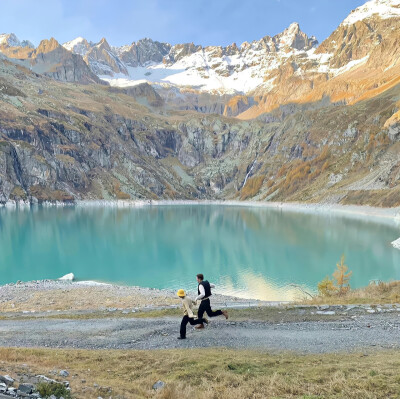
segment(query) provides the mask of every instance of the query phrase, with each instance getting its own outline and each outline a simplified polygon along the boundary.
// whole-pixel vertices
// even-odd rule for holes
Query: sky
[[[111,45],[117,46],[124,45],[145,37],[174,44],[189,42],[204,45],[227,45],[234,42],[239,45],[245,41],[257,40],[266,35],[272,36],[282,31],[293,22],[298,22],[302,30],[309,35],[315,35],[321,43],[354,8],[364,4],[367,0],[0,0],[0,33],[15,33],[20,40],[27,39],[38,45],[42,39],[53,37],[62,43],[80,36],[97,43],[104,36]]]

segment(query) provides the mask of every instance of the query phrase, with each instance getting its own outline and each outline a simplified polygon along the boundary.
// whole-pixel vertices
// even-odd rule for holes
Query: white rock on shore
[[[75,277],[73,273],[70,273],[63,276],[64,277],[59,278],[59,280],[66,281],[72,281],[76,278]]]
[[[400,250],[400,238],[398,238],[398,239],[394,241],[391,243],[393,247]]]

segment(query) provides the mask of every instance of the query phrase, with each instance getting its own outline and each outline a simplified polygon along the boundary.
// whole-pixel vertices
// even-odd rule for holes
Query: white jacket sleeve
[[[196,301],[203,299],[205,295],[205,290],[203,285],[199,285],[199,287],[200,295],[197,296],[195,300]]]

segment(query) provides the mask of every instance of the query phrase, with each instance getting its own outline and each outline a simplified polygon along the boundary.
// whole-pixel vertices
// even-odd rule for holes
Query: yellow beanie
[[[182,297],[186,296],[185,295],[185,291],[183,289],[179,289],[177,292],[177,296]]]

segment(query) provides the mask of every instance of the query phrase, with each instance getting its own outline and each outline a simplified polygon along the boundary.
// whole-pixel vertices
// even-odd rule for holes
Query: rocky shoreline
[[[254,201],[218,200],[85,200],[63,201],[45,201],[41,202],[25,200],[9,200],[6,202],[0,202],[0,206],[8,208],[44,206],[68,206],[91,207],[113,207],[122,208],[156,206],[210,205],[267,208],[289,211],[324,213],[327,212],[351,216],[367,216],[386,219],[393,219],[400,223],[400,207],[389,208],[360,205],[343,205],[336,203],[323,202],[321,203],[284,202]]]

